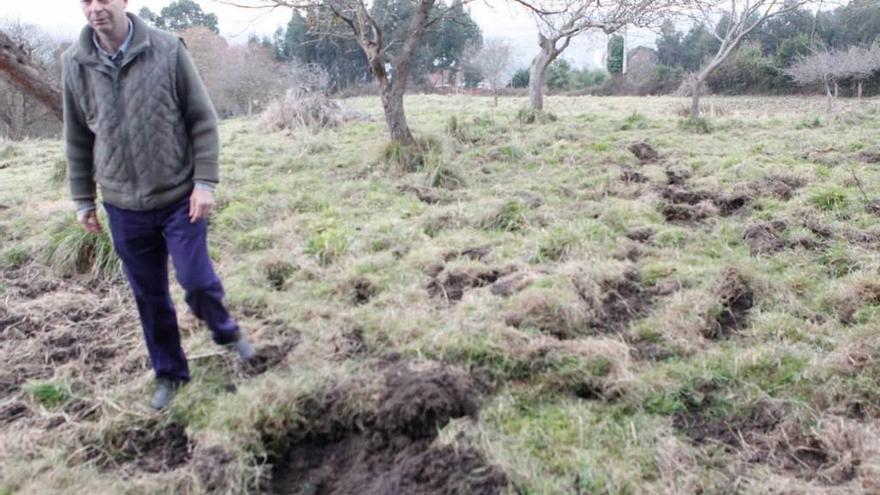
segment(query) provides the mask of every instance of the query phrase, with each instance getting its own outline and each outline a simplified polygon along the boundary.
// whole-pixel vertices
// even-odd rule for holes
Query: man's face
[[[90,26],[100,34],[108,35],[126,24],[125,10],[128,4],[128,0],[80,0],[82,10]]]

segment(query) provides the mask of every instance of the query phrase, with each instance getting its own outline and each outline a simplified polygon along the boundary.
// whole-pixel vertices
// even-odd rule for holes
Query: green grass
[[[873,232],[877,218],[863,208],[855,173],[869,198],[880,197],[880,169],[852,157],[873,147],[880,118],[868,102],[840,102],[841,113],[825,117],[821,98],[707,98],[707,119],[696,123],[679,118],[680,98],[549,97],[543,113],[524,112],[525,98],[492,99],[467,95],[406,97],[407,116],[418,143],[412,149],[389,144],[378,97],[354,98],[344,103],[371,118],[307,134],[261,132],[252,119],[232,119],[221,123],[221,183],[209,232],[212,255],[233,315],[259,346],[274,350],[295,342],[289,354],[272,361],[265,373],[254,375],[215,347],[208,331],[187,314],[181,289],[173,291],[193,378],[168,413],[156,421],[144,419],[150,380],[137,313],[107,235],[86,235],[75,221],[60,172],[61,141],[37,140],[0,144],[0,161],[15,164],[0,170],[0,234],[0,322],[12,322],[10,338],[0,337],[0,387],[12,382],[8,404],[24,403],[31,411],[0,430],[0,489],[25,493],[99,492],[198,493],[201,457],[162,474],[99,468],[81,457],[84,438],[111,452],[137,427],[158,431],[171,420],[185,425],[194,457],[212,448],[228,452],[232,461],[207,463],[225,474],[216,492],[244,493],[267,487],[270,462],[308,432],[328,426],[314,416],[317,401],[341,396],[329,415],[351,428],[375,414],[389,363],[398,358],[421,366],[452,365],[479,381],[479,418],[454,421],[440,432],[441,443],[474,448],[509,475],[517,493],[716,493],[738,485],[760,493],[777,491],[820,492],[829,486],[761,460],[784,455],[691,441],[681,417],[733,422],[772,402],[819,435],[824,425],[845,425],[854,437],[873,441],[869,418],[846,412],[877,405],[879,376],[876,325],[880,310],[880,258],[871,242],[852,243],[850,232]],[[746,208],[726,217],[711,211],[702,221],[665,220],[661,205],[670,167],[689,172],[684,189],[720,195],[744,190],[756,195]],[[730,265],[745,273],[755,301],[744,325],[715,339],[706,336],[707,321],[724,313],[719,283]],[[744,231],[754,223],[784,220],[786,245],[776,252],[752,256]],[[874,482],[869,469],[877,459],[833,439],[829,463],[855,458],[853,484]],[[762,190],[770,176],[794,176],[806,183],[785,200]],[[625,146],[637,139],[650,141],[663,158],[640,166]],[[644,304],[624,329],[605,330],[601,318],[616,318],[636,301]],[[447,300],[435,290],[439,283],[462,284],[460,299]],[[627,183],[619,179],[623,167],[637,168],[647,183]],[[654,232],[646,241],[625,238],[635,228]],[[637,287],[608,283],[637,272]],[[747,438],[755,449],[772,444],[766,437]],[[815,223],[831,232],[826,238],[810,230]],[[95,416],[83,415],[83,404],[96,406]],[[338,384],[358,383],[343,394]],[[789,430],[766,432],[777,439]]]

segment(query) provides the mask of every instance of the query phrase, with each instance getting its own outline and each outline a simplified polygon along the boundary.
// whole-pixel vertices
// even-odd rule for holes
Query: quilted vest
[[[95,49],[90,28],[84,28],[79,40],[64,55],[65,84],[70,85],[86,124],[94,135],[94,179],[100,187],[104,202],[120,208],[134,210],[150,210],[165,207],[185,197],[191,191],[194,168],[191,148],[183,116],[179,106],[176,78],[180,40],[175,35],[149,27],[137,16],[131,16],[135,31],[131,46],[117,68]]]

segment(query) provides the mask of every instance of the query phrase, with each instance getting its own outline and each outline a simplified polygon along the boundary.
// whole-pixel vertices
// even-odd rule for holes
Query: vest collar
[[[110,70],[109,66],[101,60],[102,55],[99,52],[93,41],[94,31],[90,26],[86,25],[81,32],[79,37],[77,50],[73,58],[82,64],[97,68],[106,68]],[[119,66],[121,68],[128,64],[141,53],[148,49],[151,45],[149,32],[151,29],[144,21],[134,14],[126,13],[134,28],[134,35],[129,48],[125,53],[122,61]]]

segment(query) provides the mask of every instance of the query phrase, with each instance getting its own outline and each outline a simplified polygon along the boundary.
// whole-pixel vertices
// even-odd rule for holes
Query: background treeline
[[[309,90],[331,95],[375,90],[363,51],[352,38],[346,25],[321,8],[295,10],[289,22],[270,36],[252,37],[245,43],[231,44],[219,34],[217,16],[204,11],[194,0],[177,0],[156,13],[144,8],[138,14],[150,24],[176,32],[186,41],[221,116],[249,115],[263,110],[274,100],[309,80]],[[876,45],[880,36],[880,7],[877,0],[854,0],[830,10],[796,10],[771,18],[750,34],[745,44],[707,79],[708,90],[717,94],[783,94],[822,91],[823,83],[798,85],[786,71],[797,61],[823,51],[833,58],[850,48]],[[414,87],[437,89],[482,87],[498,94],[499,87],[526,88],[529,83],[529,69],[522,61],[514,62],[511,47],[502,40],[484,40],[479,27],[461,5],[451,7],[439,1],[434,9],[451,9],[430,26],[415,56],[409,78]],[[719,40],[703,23],[689,26],[668,22],[662,25],[656,39],[656,60],[647,81],[640,81],[637,93],[668,94],[680,92],[684,81],[718,50]],[[598,93],[625,93],[633,88],[621,74],[624,40],[618,33],[609,39],[606,68],[575,68],[561,57],[547,69],[546,86],[549,91],[594,91]],[[49,111],[0,77],[0,136],[15,139],[59,134],[61,126]],[[59,86],[60,54],[69,44],[52,38],[35,26],[6,21],[1,28],[30,53],[32,63]],[[390,39],[396,39],[412,19],[414,4],[411,0],[376,0],[370,13]],[[834,90],[844,97],[857,94],[857,80],[843,76],[834,78]],[[869,77],[859,77],[864,95],[880,95],[880,70]],[[392,57],[401,44],[390,44]],[[715,28],[720,32],[724,26],[724,19]]]
[[[708,84],[711,91],[718,94],[780,94],[802,92],[805,88],[797,84],[783,72],[800,58],[824,49],[842,51],[852,46],[868,46],[878,42],[880,35],[880,4],[875,0],[853,0],[846,5],[831,10],[814,13],[802,8],[770,19],[749,36],[745,44],[716,72],[709,77]],[[705,60],[718,50],[719,40],[700,23],[683,32],[667,21],[662,27],[656,40],[658,63],[650,89],[652,93],[673,93],[681,84],[686,74],[697,70]],[[880,72],[876,72],[863,83],[866,96],[880,94]],[[842,80],[840,84],[840,95],[852,95],[856,92],[854,81]],[[807,91],[813,92],[818,88],[806,87]]]

